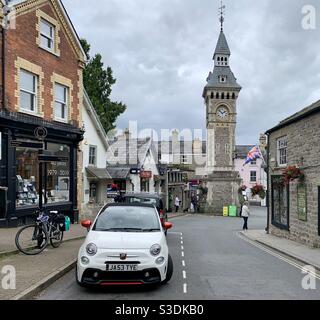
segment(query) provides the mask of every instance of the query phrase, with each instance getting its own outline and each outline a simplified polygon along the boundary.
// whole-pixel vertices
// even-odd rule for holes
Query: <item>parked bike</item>
[[[58,211],[52,211],[47,215],[40,210],[37,212],[38,216],[35,223],[25,226],[18,231],[15,238],[15,243],[19,251],[26,255],[35,255],[39,254],[44,251],[48,245],[49,241],[53,248],[57,248],[61,245],[64,235],[64,231],[67,231],[68,227],[69,220],[63,215],[58,213]]]

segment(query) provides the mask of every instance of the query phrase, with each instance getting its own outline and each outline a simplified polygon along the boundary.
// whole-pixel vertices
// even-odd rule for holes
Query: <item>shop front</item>
[[[6,209],[0,212],[0,226],[5,227],[27,222],[29,217],[33,217],[36,210],[41,207],[47,212],[57,210],[69,216],[73,222],[78,219],[77,178],[78,145],[83,136],[83,131],[71,125],[47,122],[31,116],[0,112],[0,141],[1,145],[0,166],[0,187],[6,188]],[[42,136],[39,135],[39,128],[41,128]]]

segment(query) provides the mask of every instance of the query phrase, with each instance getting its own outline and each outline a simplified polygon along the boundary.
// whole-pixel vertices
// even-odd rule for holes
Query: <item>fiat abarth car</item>
[[[120,203],[107,205],[102,209],[93,223],[87,220],[81,222],[82,226],[88,229],[88,234],[85,241],[79,250],[76,271],[76,278],[79,285],[87,287],[92,286],[138,285],[148,285],[153,284],[166,283],[171,279],[173,272],[173,262],[168,249],[166,238],[163,228],[172,229],[172,224],[168,222],[163,227],[156,209],[153,205],[143,204],[136,205]]]

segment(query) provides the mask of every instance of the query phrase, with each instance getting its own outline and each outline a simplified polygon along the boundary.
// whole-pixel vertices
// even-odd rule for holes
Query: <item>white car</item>
[[[85,286],[144,285],[151,284],[166,283],[171,279],[173,272],[173,263],[169,252],[163,227],[161,224],[158,213],[155,207],[151,205],[133,204],[109,204],[102,209],[93,223],[90,221],[82,221],[82,226],[90,230],[85,241],[79,251],[76,270],[76,277],[78,285]],[[168,222],[165,225],[166,230],[172,228],[172,224]]]

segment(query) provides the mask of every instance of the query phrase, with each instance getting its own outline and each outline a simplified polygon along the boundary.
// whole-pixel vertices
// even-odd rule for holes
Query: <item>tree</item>
[[[116,84],[116,80],[113,76],[113,71],[109,65],[105,70],[101,54],[97,54],[93,57],[90,56],[90,44],[85,39],[81,39],[82,46],[87,56],[88,62],[84,70],[83,76],[84,86],[97,113],[103,126],[107,133],[111,130],[115,128],[115,123],[118,117],[127,109],[126,105],[121,102],[115,102],[111,101],[110,96],[112,92],[112,85]]]

